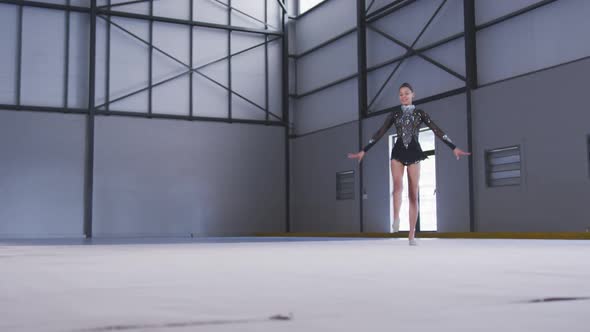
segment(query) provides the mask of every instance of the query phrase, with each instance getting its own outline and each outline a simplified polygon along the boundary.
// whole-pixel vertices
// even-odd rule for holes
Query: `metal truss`
[[[154,0],[136,0],[113,4],[108,0],[106,5],[98,6],[91,0],[91,7],[71,6],[71,0],[67,0],[66,5],[24,0],[0,0],[1,3],[18,5],[17,54],[16,105],[0,105],[0,109],[41,110],[35,105],[22,105],[21,100],[22,54],[22,16],[24,7],[32,7],[66,11],[65,42],[65,65],[63,106],[58,108],[54,107],[44,108],[51,112],[73,112],[77,113],[82,110],[68,107],[69,61],[70,12],[86,13],[93,23],[99,18],[107,22],[107,53],[105,92],[105,103],[93,106],[96,114],[106,114],[145,117],[143,113],[128,112],[112,110],[112,103],[145,91],[149,94],[147,116],[153,118],[173,118],[177,119],[248,123],[271,125],[288,126],[287,120],[269,111],[268,80],[268,44],[283,38],[284,33],[268,23],[268,6],[265,6],[265,20],[263,21],[231,6],[218,0],[210,0],[224,6],[228,9],[228,25],[215,24],[193,20],[193,14],[194,0],[190,0],[190,20],[183,20],[154,16],[153,11]],[[193,30],[190,28],[190,57],[188,65],[153,44],[153,22],[163,22],[189,26],[204,27],[229,31],[228,36],[228,46],[231,46],[231,32],[236,31],[265,35],[265,42],[238,52],[230,53],[226,56],[197,67],[194,66],[192,56]],[[110,47],[111,27],[117,28],[149,47],[149,82],[148,86],[111,100],[110,99]],[[265,47],[265,105],[259,105],[231,88],[231,58],[261,46]],[[189,96],[189,115],[181,115],[155,114],[152,109],[152,92],[153,88],[188,74],[190,87]],[[192,91],[193,83],[193,77],[192,72],[202,77],[228,92],[229,109],[227,118],[195,116]],[[153,60],[153,54],[155,50],[183,66],[186,70],[179,75],[157,82],[152,82]],[[242,99],[256,109],[266,113],[265,120],[233,119],[231,115],[231,100],[232,96]],[[149,22],[149,40],[144,40],[113,21],[111,17],[119,17],[145,20]],[[221,61],[228,61],[230,68],[228,75],[229,86],[225,86],[202,72],[203,68]],[[253,29],[235,26],[231,26],[231,16],[234,12],[249,18],[264,25],[264,29]],[[116,11],[119,7],[138,3],[149,3],[149,15],[146,15]],[[286,5],[280,0],[275,0],[281,7],[285,16]],[[93,83],[94,69],[90,73],[89,81]]]
[[[154,16],[154,0],[136,0],[113,4],[108,0],[105,6],[97,6],[97,0],[90,0],[90,7],[72,6],[70,0],[66,0],[66,5],[24,0],[0,0],[0,3],[18,5],[16,92],[16,105],[0,104],[0,110],[8,110],[81,114],[86,115],[86,123],[84,195],[84,235],[88,238],[92,237],[94,153],[94,124],[96,116],[101,115],[171,119],[195,121],[230,122],[284,127],[286,188],[287,207],[285,228],[289,232],[289,193],[290,189],[289,176],[289,156],[288,63],[287,24],[288,17],[286,4],[281,0],[276,0],[282,9],[281,27],[275,27],[268,23],[268,2],[273,0],[265,0],[264,21],[232,6],[230,0],[228,4],[218,0],[210,0],[228,9],[228,25],[196,21],[193,16],[194,0],[190,0],[189,5],[190,19],[186,20]],[[44,8],[66,12],[65,25],[65,55],[64,90],[61,107],[49,107],[34,105],[23,105],[21,101],[23,21],[23,7]],[[201,27],[228,31],[228,55],[196,67],[193,62],[193,28],[190,29],[189,52],[189,64],[182,61],[153,44],[153,22],[169,23],[191,27]],[[149,81],[147,86],[114,99],[110,98],[111,31],[114,27],[149,47]],[[90,22],[88,106],[84,108],[69,107],[68,102],[70,35],[71,29],[70,20],[71,12],[87,14]],[[260,105],[232,89],[231,61],[234,57],[264,45],[265,79],[265,105]],[[152,90],[156,87],[189,74],[189,115],[156,114],[152,110]],[[193,101],[193,73],[200,76],[228,92],[228,117],[215,117],[195,116]],[[268,44],[281,39],[282,43],[282,80],[281,85],[282,101],[282,117],[269,111],[269,75]],[[105,102],[96,106],[96,31],[97,18],[106,21],[106,49]],[[181,65],[185,69],[182,73],[154,83],[152,76],[154,51],[159,53]],[[148,90],[148,111],[143,113],[112,110],[112,104],[119,101]],[[243,100],[265,114],[265,120],[236,119],[232,118],[232,100],[234,96]],[[231,53],[231,35],[234,31],[263,35],[265,41],[237,52]],[[147,41],[112,20],[113,17],[136,19],[149,21],[149,32]],[[228,87],[203,73],[203,69],[221,61],[228,61]],[[255,29],[231,25],[231,13],[236,13],[264,25],[264,29]],[[149,15],[131,13],[115,10],[122,6],[138,3],[149,3]]]
[[[367,109],[370,110],[372,105],[374,104],[382,92],[393,77],[394,75],[406,59],[412,56],[412,53],[416,53],[413,49],[416,44],[420,39],[429,26],[445,4],[446,4],[447,0],[443,0],[431,16],[427,22],[423,27],[418,35],[409,47],[404,45],[406,49],[406,53],[402,59],[401,59],[390,73],[385,81],[381,86],[376,94],[373,98],[368,104]],[[392,39],[394,37],[388,36]],[[448,72],[451,70],[447,68]],[[445,66],[439,65],[445,68]]]
[[[393,42],[407,49],[406,54],[388,60],[366,69],[369,73],[405,59],[412,56],[419,56],[429,62],[450,74],[464,81],[470,79],[453,71],[449,68],[437,62],[435,63],[425,58],[424,52],[453,41],[466,37],[465,32],[461,32],[420,48],[412,48],[408,50],[409,45],[405,45],[391,35],[385,34],[379,29],[371,24],[396,12],[401,9],[417,1],[418,0],[394,0],[388,4],[371,12],[370,11],[376,1],[371,0],[368,7],[365,11],[366,27],[382,35]],[[545,0],[536,3],[483,24],[474,26],[476,32],[488,28],[505,21],[524,14],[557,1],[559,0]],[[351,34],[357,32],[358,27],[346,31],[299,54],[294,55],[290,55],[290,57],[297,60],[302,57],[307,56],[329,45],[334,42]],[[341,78],[309,91],[302,93],[291,94],[290,96],[297,99],[306,97],[347,81],[358,77],[358,72]],[[318,9],[322,5],[336,0],[324,0],[322,3],[297,17],[298,20],[303,16]],[[367,116],[369,117],[381,114],[389,109],[371,111]],[[443,93],[436,96],[445,97],[449,97],[448,93]],[[465,89],[458,89],[454,92],[465,91]]]
[[[464,93],[468,95],[468,149],[472,146],[470,92],[478,87],[475,52],[475,33],[515,17],[552,3],[558,0],[544,0],[476,27],[474,16],[474,0],[464,0],[465,31],[427,46],[415,49],[415,45],[439,10],[440,6],[413,43],[409,46],[375,27],[373,23],[418,0],[396,0],[370,13],[376,0],[371,0],[367,8],[365,0],[356,0],[362,3],[357,14],[357,26],[298,55],[288,56],[288,19],[299,19],[320,8],[332,0],[326,0],[305,13],[294,18],[288,15],[285,0],[275,0],[282,9],[281,27],[274,27],[267,23],[268,15],[265,5],[265,22],[231,6],[231,0],[226,4],[218,0],[210,0],[228,8],[228,25],[196,21],[193,17],[194,0],[190,0],[190,19],[186,20],[163,17],[153,15],[153,0],[132,0],[122,3],[97,6],[97,0],[91,0],[90,7],[74,6],[67,0],[65,5],[25,0],[0,0],[0,3],[18,5],[16,89],[16,105],[0,104],[0,110],[11,110],[87,114],[87,124],[85,186],[84,232],[87,237],[92,237],[92,207],[94,140],[94,118],[98,115],[112,115],[197,121],[230,122],[281,126],[285,128],[285,160],[287,211],[285,228],[289,231],[289,115],[288,62],[289,57],[297,59],[315,52],[330,44],[355,32],[365,40],[359,44],[359,68],[357,72],[300,95],[295,94],[290,97],[302,98],[355,78],[360,78],[359,91],[359,115],[361,119],[379,115],[388,112],[393,108],[368,112],[369,108],[406,58],[413,56],[418,56],[448,73],[466,82],[467,86],[415,101],[422,103]],[[64,46],[65,52],[64,92],[62,107],[50,107],[21,104],[23,13],[23,7],[32,7],[66,11],[65,31],[66,35]],[[96,51],[96,18],[107,21],[107,37],[109,41],[112,27],[122,30],[149,47],[149,72],[153,70],[153,52],[159,52],[185,68],[179,75],[154,83],[150,74],[148,86],[110,101],[110,59],[106,59],[106,103],[95,105]],[[169,23],[194,27],[202,27],[228,31],[228,55],[195,68],[192,57],[193,29],[190,29],[190,58],[188,64],[175,58],[163,50],[153,45],[153,22]],[[72,12],[88,14],[90,19],[90,51],[88,101],[87,108],[68,107],[70,16]],[[125,112],[111,109],[112,103],[145,91],[151,96],[153,88],[185,75],[189,75],[189,115],[153,114],[150,96],[147,113]],[[231,74],[231,58],[263,45],[265,49],[265,105],[258,105],[232,89]],[[228,92],[228,117],[207,117],[195,116],[193,101],[193,74],[199,75]],[[282,118],[268,110],[268,44],[279,39],[282,41]],[[372,30],[407,50],[405,54],[369,68],[366,67],[366,29]],[[425,51],[460,38],[465,38],[466,50],[466,73],[465,77],[425,55]],[[368,73],[397,62],[396,66],[371,102],[367,101],[366,77]],[[266,114],[264,120],[233,119],[232,114],[232,99],[235,95]],[[112,21],[112,16],[150,21],[150,31],[148,40],[143,40]],[[264,35],[265,42],[231,54],[231,31]],[[205,66],[228,60],[228,87],[201,72]],[[232,11],[264,25],[264,29],[255,29],[230,25]],[[150,15],[135,14],[116,10],[120,6],[143,2],[150,3]],[[473,176],[473,166],[470,160],[470,182]],[[473,201],[470,208],[473,219]],[[106,51],[110,54],[110,41]],[[472,219],[472,230],[476,227]]]

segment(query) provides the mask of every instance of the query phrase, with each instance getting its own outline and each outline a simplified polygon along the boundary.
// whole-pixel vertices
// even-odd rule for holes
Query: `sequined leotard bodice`
[[[400,109],[395,110],[390,113],[381,127],[373,136],[368,143],[362,150],[366,152],[384,135],[393,124],[395,124],[398,140],[402,140],[403,145],[407,149],[413,138],[417,144],[421,122],[423,123],[431,129],[437,137],[438,137],[448,146],[452,149],[456,147],[448,136],[433,122],[428,114],[422,110],[416,108],[412,105],[404,106]]]

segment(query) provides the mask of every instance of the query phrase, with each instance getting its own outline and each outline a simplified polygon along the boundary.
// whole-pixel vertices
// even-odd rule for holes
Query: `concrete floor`
[[[0,331],[337,331],[590,331],[590,299],[530,303],[532,300],[566,297],[590,297],[590,241],[526,240],[422,240],[419,247],[408,247],[407,240],[387,239],[340,239],[336,240],[270,239],[211,239],[197,240],[92,241],[91,245],[83,241],[0,241]]]

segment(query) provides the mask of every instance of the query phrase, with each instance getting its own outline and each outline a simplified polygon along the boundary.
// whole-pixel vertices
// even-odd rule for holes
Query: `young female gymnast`
[[[424,123],[448,146],[452,149],[458,161],[461,156],[466,156],[471,154],[456,147],[448,136],[432,121],[427,113],[413,105],[412,101],[415,96],[414,91],[410,84],[404,82],[399,89],[399,96],[401,104],[401,109],[396,109],[390,113],[381,127],[372,137],[369,142],[360,152],[347,154],[349,158],[361,161],[370,148],[386,133],[391,126],[395,124],[397,139],[391,152],[391,170],[394,183],[393,201],[394,215],[393,232],[399,231],[401,199],[403,180],[404,168],[407,167],[409,194],[409,216],[410,224],[409,245],[417,245],[415,238],[415,232],[418,210],[418,191],[420,172],[420,162],[428,157],[421,149],[418,138],[420,126]]]

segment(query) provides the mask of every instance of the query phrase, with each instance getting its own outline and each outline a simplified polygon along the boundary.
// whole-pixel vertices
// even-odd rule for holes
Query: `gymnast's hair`
[[[409,83],[405,82],[399,87],[399,91],[400,90],[405,87],[409,89],[410,91],[414,92],[413,88],[412,87]]]

